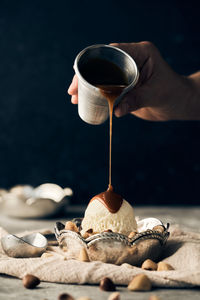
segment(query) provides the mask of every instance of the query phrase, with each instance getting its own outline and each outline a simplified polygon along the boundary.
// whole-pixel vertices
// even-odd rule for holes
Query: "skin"
[[[116,117],[120,117],[130,113],[138,117],[146,120],[155,121],[182,120],[200,120],[200,72],[198,72],[189,76],[182,76],[173,71],[163,58],[157,48],[150,42],[141,42],[137,43],[114,43],[110,45],[120,48],[133,57],[138,67],[140,74],[139,80],[136,86],[132,90],[127,93],[119,104],[115,109],[114,113]],[[69,95],[71,95],[71,101],[74,105],[78,103],[78,83],[77,76],[75,75],[68,90]]]

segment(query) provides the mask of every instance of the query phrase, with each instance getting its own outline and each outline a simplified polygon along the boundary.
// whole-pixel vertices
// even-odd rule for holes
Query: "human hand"
[[[143,119],[154,121],[179,120],[183,120],[200,119],[200,108],[195,107],[195,103],[191,100],[195,98],[192,77],[184,77],[174,72],[164,60],[155,46],[149,42],[142,42],[138,43],[116,43],[111,45],[119,48],[123,50],[133,57],[138,67],[140,74],[139,80],[136,86],[124,96],[122,100],[115,109],[114,113],[118,117],[131,113]],[[76,75],[75,75],[71,84],[67,92],[72,96],[71,100],[73,104],[78,104],[78,81]]]

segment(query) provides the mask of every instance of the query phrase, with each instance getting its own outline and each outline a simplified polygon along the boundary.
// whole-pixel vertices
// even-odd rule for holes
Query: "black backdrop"
[[[8,188],[16,184],[31,184],[35,186],[45,182],[52,182],[65,186],[71,186],[75,193],[74,203],[88,202],[89,198],[107,188],[108,178],[108,122],[100,126],[92,126],[85,123],[78,117],[77,108],[70,103],[70,98],[67,94],[67,89],[73,75],[73,61],[78,52],[88,45],[99,43],[122,42],[149,40],[155,43],[165,58],[176,71],[186,75],[198,70],[200,66],[200,42],[198,1],[78,1],[36,1],[12,1],[0,0],[0,187]],[[113,154],[113,184],[117,191],[135,205],[148,204],[199,204],[200,168],[200,122],[176,122],[154,123],[141,120],[130,115],[114,121]]]

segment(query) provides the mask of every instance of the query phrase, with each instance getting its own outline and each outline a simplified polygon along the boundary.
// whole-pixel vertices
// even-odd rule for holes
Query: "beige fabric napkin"
[[[125,264],[119,266],[103,263],[98,261],[94,262],[82,262],[70,259],[68,261],[66,254],[59,249],[59,247],[50,247],[47,252],[51,254],[51,256],[45,258],[41,257],[37,258],[28,258],[24,259],[18,258],[10,258],[5,254],[0,245],[0,273],[22,278],[25,274],[30,273],[38,277],[43,281],[63,283],[74,283],[83,284],[87,283],[92,284],[98,284],[101,279],[106,276],[112,279],[116,284],[123,285],[127,285],[134,276],[140,273],[144,273],[150,277],[153,286],[158,287],[187,287],[200,286],[200,233],[195,233],[182,231],[176,226],[172,226],[170,230],[170,237],[163,251],[163,259],[174,267],[175,270],[171,271],[145,271],[140,268]],[[8,233],[4,229],[0,228],[0,238]]]

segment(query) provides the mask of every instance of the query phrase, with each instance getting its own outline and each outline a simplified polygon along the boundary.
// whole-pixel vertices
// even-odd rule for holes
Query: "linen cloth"
[[[67,259],[67,253],[63,252],[60,248],[56,246],[47,248],[47,253],[49,253],[49,257],[27,258],[13,258],[6,256],[0,244],[0,273],[9,275],[21,278],[28,273],[39,277],[41,281],[62,283],[93,284],[99,284],[100,280],[106,276],[113,280],[114,283],[120,285],[127,285],[135,275],[142,273],[146,274],[150,279],[154,287],[179,288],[200,286],[200,233],[196,233],[182,230],[175,225],[170,227],[170,236],[164,248],[160,259],[172,265],[175,270],[165,271],[147,271],[137,267],[132,266],[128,264],[123,264],[119,266],[98,261],[92,262],[82,262],[72,259]],[[2,228],[0,228],[0,238],[8,233]],[[39,232],[44,234],[46,230],[40,230]]]

